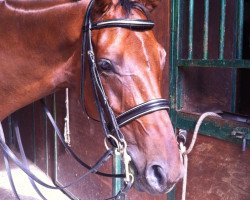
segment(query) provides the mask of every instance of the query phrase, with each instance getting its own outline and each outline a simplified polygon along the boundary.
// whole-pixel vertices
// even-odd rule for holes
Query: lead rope
[[[180,142],[180,151],[182,155],[183,159],[183,163],[185,171],[184,174],[182,188],[182,200],[186,200],[186,196],[187,180],[188,161],[188,155],[193,149],[197,139],[198,132],[202,123],[205,118],[210,116],[214,117],[218,117],[220,118],[222,117],[213,112],[205,112],[207,113],[203,113],[198,120],[195,127],[192,139],[190,146],[189,146],[187,150],[183,142]]]

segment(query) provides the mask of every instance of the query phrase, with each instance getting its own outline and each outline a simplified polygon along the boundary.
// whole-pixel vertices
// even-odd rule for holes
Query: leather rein
[[[56,123],[43,100],[42,102],[42,106],[55,131],[66,150],[79,164],[89,170],[78,179],[64,186],[55,186],[46,184],[34,175],[29,169],[26,158],[24,153],[18,126],[15,122],[14,126],[20,152],[22,158],[22,162],[16,157],[6,144],[1,123],[0,124],[0,146],[4,154],[4,158],[6,166],[6,169],[13,192],[18,200],[20,199],[16,191],[8,161],[8,157],[27,174],[33,187],[42,199],[46,199],[36,186],[35,182],[47,188],[54,189],[64,189],[78,182],[91,173],[95,173],[102,176],[120,178],[124,178],[124,185],[120,191],[116,196],[109,198],[110,199],[118,199],[128,191],[132,185],[134,180],[133,174],[129,171],[129,164],[131,159],[127,152],[127,144],[123,134],[120,129],[122,127],[134,120],[140,117],[156,111],[169,109],[169,102],[164,99],[154,99],[138,105],[116,117],[108,101],[97,69],[96,60],[91,38],[91,31],[104,28],[117,27],[126,28],[135,31],[145,31],[153,28],[154,24],[151,20],[139,20],[123,19],[109,20],[97,22],[91,22],[91,12],[95,1],[91,0],[87,9],[85,16],[85,23],[83,29],[82,49],[81,86],[81,102],[83,107],[84,98],[85,62],[85,53],[87,53],[89,63],[90,73],[95,101],[99,114],[105,138],[105,144],[107,150],[94,166],[91,167],[81,160],[68,145],[65,141]],[[124,165],[124,174],[109,174],[97,171],[114,154],[120,154]],[[112,148],[108,147],[107,141],[111,144]]]

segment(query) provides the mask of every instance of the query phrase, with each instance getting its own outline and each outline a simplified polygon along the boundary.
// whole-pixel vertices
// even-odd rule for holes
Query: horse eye
[[[109,72],[113,70],[113,65],[111,61],[107,59],[100,59],[97,64],[99,69],[103,71],[105,71]]]

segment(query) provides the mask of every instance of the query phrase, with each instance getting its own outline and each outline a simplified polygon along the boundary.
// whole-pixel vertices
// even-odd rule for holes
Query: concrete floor
[[[37,200],[42,199],[36,193],[32,187],[26,174],[21,170],[12,162],[10,162],[12,171],[12,173],[17,191],[20,196],[21,200]],[[15,198],[12,192],[5,169],[3,157],[1,150],[0,152],[0,200],[14,200]],[[69,198],[59,190],[51,190],[43,187],[38,184],[37,185],[38,187],[45,197],[49,200],[68,200]],[[42,180],[47,183],[53,186],[52,182],[49,177],[48,177],[37,167],[33,164],[29,163],[31,171]]]

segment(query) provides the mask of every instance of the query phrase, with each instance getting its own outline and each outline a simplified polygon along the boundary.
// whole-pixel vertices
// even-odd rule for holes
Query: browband
[[[90,29],[92,30],[104,28],[116,27],[127,28],[133,30],[151,30],[154,26],[154,22],[150,20],[140,20],[122,19],[117,19],[113,20],[110,20],[95,22],[92,23]]]

